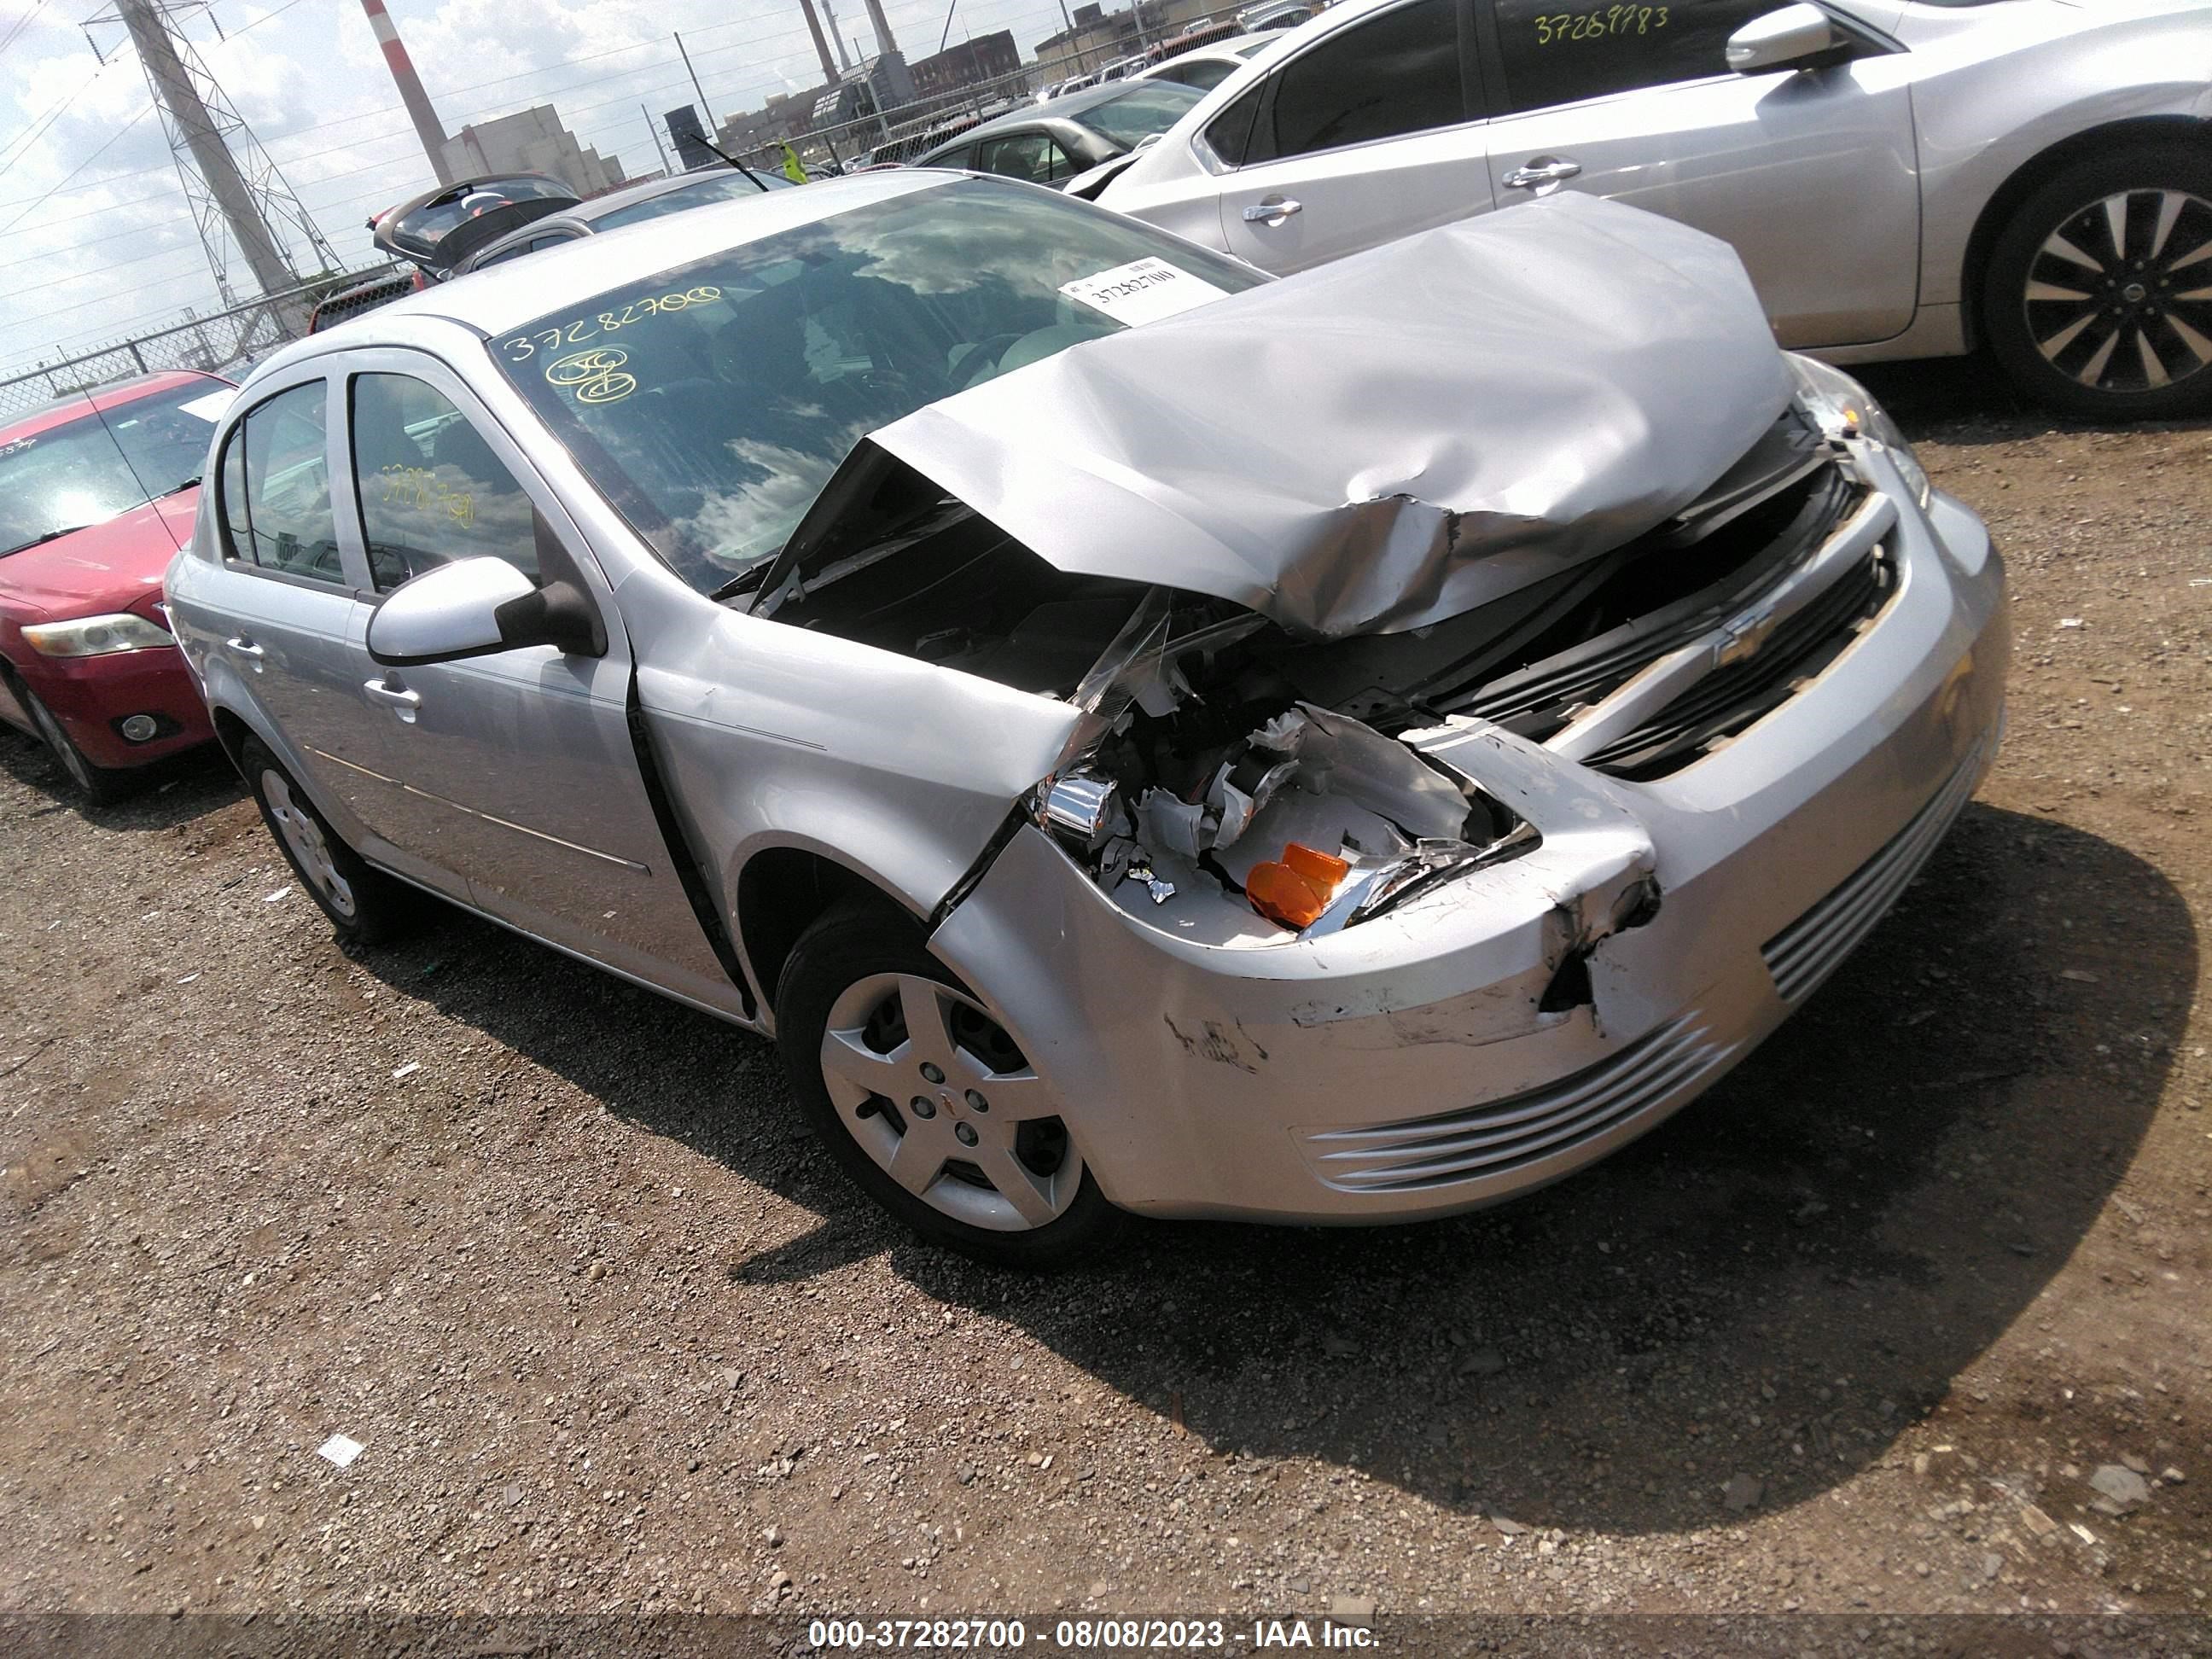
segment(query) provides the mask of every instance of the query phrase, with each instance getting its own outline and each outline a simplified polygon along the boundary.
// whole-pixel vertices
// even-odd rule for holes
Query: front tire
[[[240,746],[239,763],[264,819],[297,878],[328,918],[341,940],[364,945],[380,945],[401,935],[415,918],[413,894],[402,884],[368,866],[333,830],[290,774],[261,741],[248,737]]]
[[[15,681],[20,698],[46,746],[77,796],[90,805],[113,805],[130,793],[130,775],[95,764],[84,756],[50,708],[19,678]]]
[[[803,934],[782,970],[776,1006],[778,1040],[804,1114],[840,1167],[868,1194],[924,1238],[993,1264],[1037,1269],[1064,1265],[1099,1248],[1119,1218],[1085,1166],[1052,1091],[978,999],[933,958],[915,924],[884,904],[857,903],[836,908]]]
[[[2024,394],[2058,411],[2097,420],[2175,419],[2212,410],[2212,153],[2154,146],[2082,161],[2058,172],[2020,205],[1992,247],[1982,297],[1982,319],[1992,355]]]

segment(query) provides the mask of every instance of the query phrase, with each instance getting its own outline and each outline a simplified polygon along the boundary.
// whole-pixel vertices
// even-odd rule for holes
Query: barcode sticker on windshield
[[[235,388],[227,386],[218,391],[177,405],[178,411],[212,423],[219,420],[237,396]]]
[[[1126,324],[1136,325],[1175,314],[1224,295],[1226,291],[1158,258],[1147,257],[1061,285],[1059,291],[1070,299],[1086,304]]]

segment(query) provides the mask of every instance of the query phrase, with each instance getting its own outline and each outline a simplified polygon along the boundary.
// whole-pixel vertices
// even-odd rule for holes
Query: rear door
[[[1207,125],[1205,142],[1227,169],[1220,193],[1221,230],[1226,249],[1274,273],[1290,272],[1492,208],[1493,198],[1480,108],[1472,16],[1461,0],[1406,0],[1326,35],[1278,64],[1269,76]]]
[[[396,796],[392,838],[408,872],[448,885],[459,881],[477,907],[534,934],[625,971],[697,996],[700,982],[728,989],[675,870],[645,787],[628,719],[632,659],[610,588],[575,529],[509,438],[451,370],[424,354],[390,349],[349,356],[343,453],[360,509],[354,532],[378,599],[433,566],[471,556],[501,557],[538,583],[564,574],[586,587],[607,628],[608,652],[597,659],[536,646],[447,664],[395,668],[370,664],[365,692],[377,707]]]
[[[1837,345],[1885,338],[1909,325],[1917,301],[1919,198],[1906,54],[1881,52],[1827,68],[1736,76],[1725,68],[1725,41],[1741,25],[1775,9],[1774,0],[1680,0],[1680,3],[1568,7],[1540,0],[1478,0],[1498,112],[1490,124],[1490,169],[1500,207],[1563,188],[1612,198],[1708,230],[1736,246],[1785,347]]]
[[[367,574],[340,548],[330,464],[331,383],[318,372],[303,374],[257,401],[229,430],[216,463],[216,519],[222,560],[198,588],[204,615],[193,619],[210,638],[210,653],[256,707],[280,754],[348,839],[360,846],[393,822],[380,732],[361,690],[372,668],[365,647]]]

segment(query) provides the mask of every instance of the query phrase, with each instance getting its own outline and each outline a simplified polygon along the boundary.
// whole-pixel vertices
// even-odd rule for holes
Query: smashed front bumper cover
[[[933,938],[936,952],[972,982],[1001,988],[999,1013],[1069,1103],[1068,1122],[1108,1196],[1146,1213],[1329,1222],[1408,1218],[1487,1204],[1559,1178],[1652,1127],[1710,1085],[1788,1015],[1881,917],[1956,817],[1995,754],[2009,641],[2000,566],[1973,514],[1940,495],[1923,514],[1883,455],[1862,448],[1856,462],[1887,504],[1882,531],[1898,585],[1870,627],[1782,706],[1697,764],[1645,782],[1606,775],[1563,740],[1534,743],[1485,720],[1456,720],[1402,739],[1528,821],[1541,840],[1518,856],[1457,877],[1352,928],[1282,944],[1221,942],[1115,903],[1043,830],[1025,828]],[[1616,700],[1661,696],[1660,675],[1623,686]]]

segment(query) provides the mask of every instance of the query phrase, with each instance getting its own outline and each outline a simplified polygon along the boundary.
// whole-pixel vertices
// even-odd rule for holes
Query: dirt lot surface
[[[2203,1611],[2212,1570],[2212,1042],[2198,992],[2212,864],[2212,429],[2071,430],[1972,402],[1956,370],[1885,376],[1941,482],[1989,515],[2012,566],[2018,643],[2009,743],[1981,796],[1899,908],[1813,1004],[1711,1097],[1609,1163],[1522,1203],[1444,1224],[1329,1234],[1149,1224],[1101,1268],[1045,1280],[989,1272],[915,1245],[878,1218],[801,1135],[769,1046],[456,915],[400,949],[343,955],[226,771],[191,764],[133,804],[85,813],[63,803],[40,752],[0,738],[0,1606],[18,1608],[1316,1612],[1345,1597],[1392,1614],[1470,1610]],[[340,1433],[367,1449],[342,1472],[315,1449]]]

